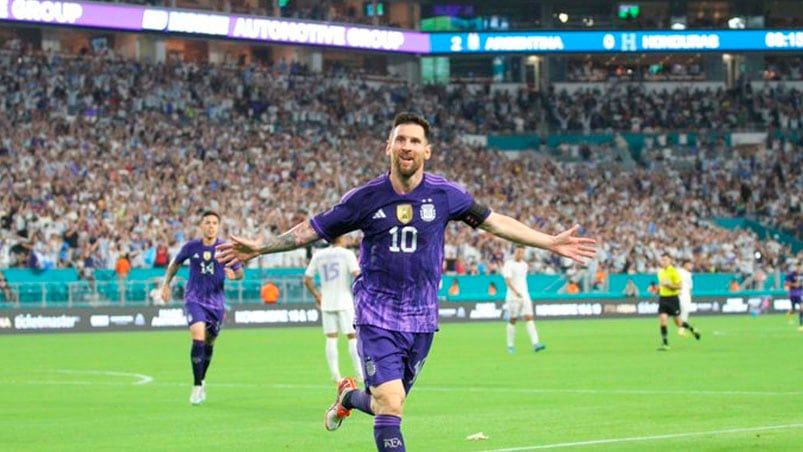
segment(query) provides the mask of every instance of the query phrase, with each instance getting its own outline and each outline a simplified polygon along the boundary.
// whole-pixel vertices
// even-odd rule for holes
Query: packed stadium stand
[[[584,234],[599,238],[599,258],[583,271],[544,252],[528,252],[531,273],[589,280],[598,271],[614,274],[648,274],[656,272],[662,252],[694,261],[696,272],[734,274],[751,283],[757,274],[778,274],[799,256],[794,240],[803,240],[803,151],[803,90],[777,81],[800,81],[800,57],[774,56],[752,74],[715,87],[697,60],[679,69],[671,61],[660,71],[641,65],[642,76],[625,78],[605,61],[564,61],[564,84],[543,81],[544,90],[522,80],[497,89],[486,80],[432,85],[383,71],[332,62],[319,67],[283,58],[230,62],[175,56],[159,61],[132,57],[111,47],[81,47],[75,52],[47,49],[26,30],[4,30],[0,58],[0,263],[12,285],[26,277],[9,269],[35,270],[39,282],[61,287],[50,275],[74,281],[112,278],[117,261],[125,255],[135,270],[159,267],[157,249],[166,248],[173,257],[184,240],[195,235],[199,212],[209,208],[222,212],[224,232],[261,238],[274,235],[335,203],[348,189],[386,170],[384,135],[394,114],[407,109],[423,113],[433,123],[435,150],[429,168],[463,184],[482,201],[550,233],[579,222]],[[446,252],[449,274],[495,275],[510,252],[509,244],[455,224],[449,230]],[[299,1],[281,17],[377,24],[384,23],[349,9],[349,2],[328,2],[316,10]],[[179,2],[168,6],[271,15],[268,5],[233,2],[209,3]],[[514,134],[542,137],[522,149],[506,150],[479,143],[469,137]],[[252,269],[304,267],[308,249],[254,260]],[[764,131],[766,140],[741,146],[722,137],[733,131]],[[651,89],[649,75],[676,71],[682,83]],[[731,227],[715,218],[748,219],[763,228]],[[695,142],[665,143],[666,134],[696,135]],[[645,134],[646,142],[634,147],[621,134]],[[571,140],[595,133],[608,134],[610,141]]]

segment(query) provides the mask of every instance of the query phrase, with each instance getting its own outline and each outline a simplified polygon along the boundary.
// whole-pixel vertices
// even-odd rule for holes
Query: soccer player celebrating
[[[338,358],[337,339],[339,331],[347,336],[349,352],[358,381],[363,381],[361,365],[357,348],[356,332],[353,325],[354,319],[354,301],[351,287],[352,279],[359,274],[359,265],[354,252],[344,247],[346,236],[341,236],[334,239],[331,247],[319,251],[313,255],[305,272],[304,283],[315,299],[316,304],[321,311],[323,331],[326,337],[325,354],[332,378],[338,384],[341,380]],[[321,291],[316,290],[313,278],[317,273],[320,277]]]
[[[698,341],[701,337],[700,333],[696,331],[688,322],[681,320],[681,312],[679,294],[683,286],[681,276],[678,271],[672,264],[672,259],[668,254],[664,254],[661,259],[662,269],[658,271],[659,289],[659,323],[662,340],[662,345],[657,349],[660,351],[666,351],[670,350],[668,342],[668,331],[667,327],[668,317],[672,316],[677,327],[685,329],[692,333]]]
[[[508,216],[494,212],[479,203],[461,186],[423,170],[432,153],[429,139],[430,125],[421,115],[401,112],[395,118],[384,149],[390,164],[390,171],[360,187],[350,191],[330,210],[305,221],[266,243],[234,237],[231,242],[218,246],[218,259],[230,265],[244,262],[261,254],[292,250],[322,238],[330,242],[340,235],[359,229],[363,232],[360,257],[360,274],[353,285],[358,343],[367,389],[358,390],[352,378],[345,378],[339,384],[336,400],[325,413],[324,424],[327,430],[337,430],[353,408],[374,416],[374,438],[377,451],[405,452],[405,445],[401,430],[402,408],[429,352],[438,324],[438,290],[443,266],[445,229],[449,221],[461,221],[518,244],[546,249],[579,262],[595,255],[594,239],[575,236],[580,226],[575,226],[557,235],[551,235],[535,230]]]
[[[193,375],[193,387],[189,402],[197,406],[206,399],[205,377],[212,358],[215,340],[219,334],[224,317],[224,277],[234,281],[244,279],[244,272],[240,263],[227,267],[215,260],[216,246],[222,243],[218,238],[220,227],[220,216],[212,211],[207,211],[202,214],[201,230],[202,238],[186,242],[167,268],[162,287],[162,298],[165,303],[171,300],[170,283],[180,267],[186,260],[190,260],[189,275],[184,294],[184,306],[188,319],[189,328],[192,340],[191,353],[191,363]]]
[[[785,278],[785,283],[789,291],[790,303],[791,301],[790,308],[786,315],[790,322],[792,324],[791,317],[797,309],[798,311],[799,323],[798,330],[803,332],[803,304],[801,304],[801,295],[803,292],[803,263],[798,262],[796,272],[794,269],[788,273]]]

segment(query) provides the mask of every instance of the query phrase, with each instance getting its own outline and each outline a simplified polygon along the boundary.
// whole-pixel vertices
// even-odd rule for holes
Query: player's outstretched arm
[[[179,268],[179,263],[175,259],[170,262],[167,269],[166,273],[162,281],[161,292],[161,297],[163,302],[167,303],[171,301],[171,295],[170,284],[173,278],[177,272]]]
[[[308,219],[288,231],[278,236],[268,239],[264,244],[257,240],[247,239],[231,235],[231,242],[224,243],[217,246],[216,260],[230,267],[238,262],[242,264],[262,254],[268,254],[292,250],[306,245],[320,239],[319,235],[312,227]]]
[[[596,253],[596,239],[574,236],[581,226],[577,225],[557,235],[549,235],[531,228],[509,216],[493,212],[479,227],[501,238],[523,245],[541,248],[571,259],[585,265],[585,259],[593,258]]]

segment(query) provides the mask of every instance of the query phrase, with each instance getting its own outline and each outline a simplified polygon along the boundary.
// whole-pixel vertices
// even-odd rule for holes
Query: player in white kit
[[[352,281],[359,273],[359,265],[354,252],[345,248],[346,236],[340,236],[333,241],[331,246],[314,254],[305,272],[304,284],[312,294],[318,307],[321,311],[323,331],[326,337],[325,353],[332,379],[336,383],[340,383],[341,375],[339,370],[337,341],[339,333],[346,334],[348,341],[348,347],[357,380],[363,381],[362,368],[357,347],[356,333],[354,327],[354,301],[352,291]],[[320,293],[315,286],[314,277],[318,273],[321,287]]]
[[[677,270],[681,278],[681,288],[678,296],[680,304],[680,318],[682,322],[687,322],[692,305],[692,299],[693,279],[691,271],[693,267],[692,262],[687,260]],[[678,329],[678,333],[681,337],[686,335],[686,330],[683,326]]]
[[[534,351],[539,352],[546,348],[544,344],[540,343],[537,331],[534,324],[533,308],[527,283],[528,265],[524,258],[524,247],[516,247],[513,259],[506,260],[503,266],[502,273],[507,286],[506,303],[509,317],[507,325],[507,350],[511,353],[515,352],[515,325],[518,318],[523,318]]]

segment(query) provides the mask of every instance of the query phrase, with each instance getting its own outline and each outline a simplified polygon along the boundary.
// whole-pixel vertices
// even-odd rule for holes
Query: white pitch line
[[[604,439],[565,443],[559,443],[543,445],[498,449],[490,449],[479,452],[515,452],[572,447],[594,446],[599,445],[632,442],[649,441],[711,435],[719,435],[737,433],[742,433],[766,431],[799,428],[803,428],[803,423],[795,424],[728,429],[718,430],[649,436],[617,438]]]
[[[142,385],[152,383],[155,379],[150,376],[138,373],[108,371],[96,370],[68,370],[60,369],[55,372],[65,374],[90,375],[104,375],[118,377],[129,377],[137,379],[130,385]]]
[[[711,396],[728,396],[732,395],[749,396],[794,396],[803,395],[803,391],[714,391],[692,390],[650,390],[628,389],[617,390],[575,389],[512,388],[456,387],[446,387],[416,386],[414,391],[419,392],[470,393],[489,393],[493,392],[501,393],[536,394],[550,393],[569,394],[589,394],[646,395],[688,395]],[[278,383],[270,384],[248,383],[211,383],[212,386],[220,388],[266,388],[283,389],[330,390],[331,386],[327,385],[301,384],[284,384]],[[185,386],[187,383],[169,382],[162,382],[158,385],[174,385]]]
[[[803,391],[752,391],[730,390],[719,391],[705,390],[688,390],[614,389],[600,390],[596,389],[568,388],[551,389],[545,388],[521,388],[449,387],[415,386],[415,392],[470,393],[505,393],[528,394],[590,394],[603,395],[607,394],[626,395],[673,395],[722,396],[779,396],[783,397],[803,395]],[[49,385],[58,384],[72,385],[91,384],[116,385],[134,385],[151,384],[165,386],[186,386],[185,382],[169,382],[163,381],[155,384],[153,378],[143,374],[119,372],[95,371],[73,371],[59,370],[60,373],[107,375],[139,378],[139,381],[132,383],[124,383],[85,381],[24,380],[0,380],[1,384],[45,384]],[[326,385],[304,384],[284,384],[278,383],[270,384],[248,383],[213,383],[209,385],[219,388],[262,388],[316,390],[330,390],[332,386]]]
[[[94,381],[74,380],[70,381],[58,380],[40,380],[32,381],[2,380],[0,384],[9,385],[13,384],[24,385],[44,385],[57,386],[61,385],[68,386],[128,386],[137,384],[139,383],[124,383],[105,381]]]
[[[734,395],[755,396],[786,396],[803,395],[803,391],[746,391],[732,390],[728,391],[692,390],[670,390],[610,389],[603,390],[591,389],[569,389],[519,388],[492,388],[470,387],[461,388],[455,387],[424,387],[420,388],[416,387],[415,390],[441,392],[480,392],[484,393],[495,392],[510,392],[527,394],[552,393],[579,394],[607,394],[630,395],[685,395],[716,396]]]

